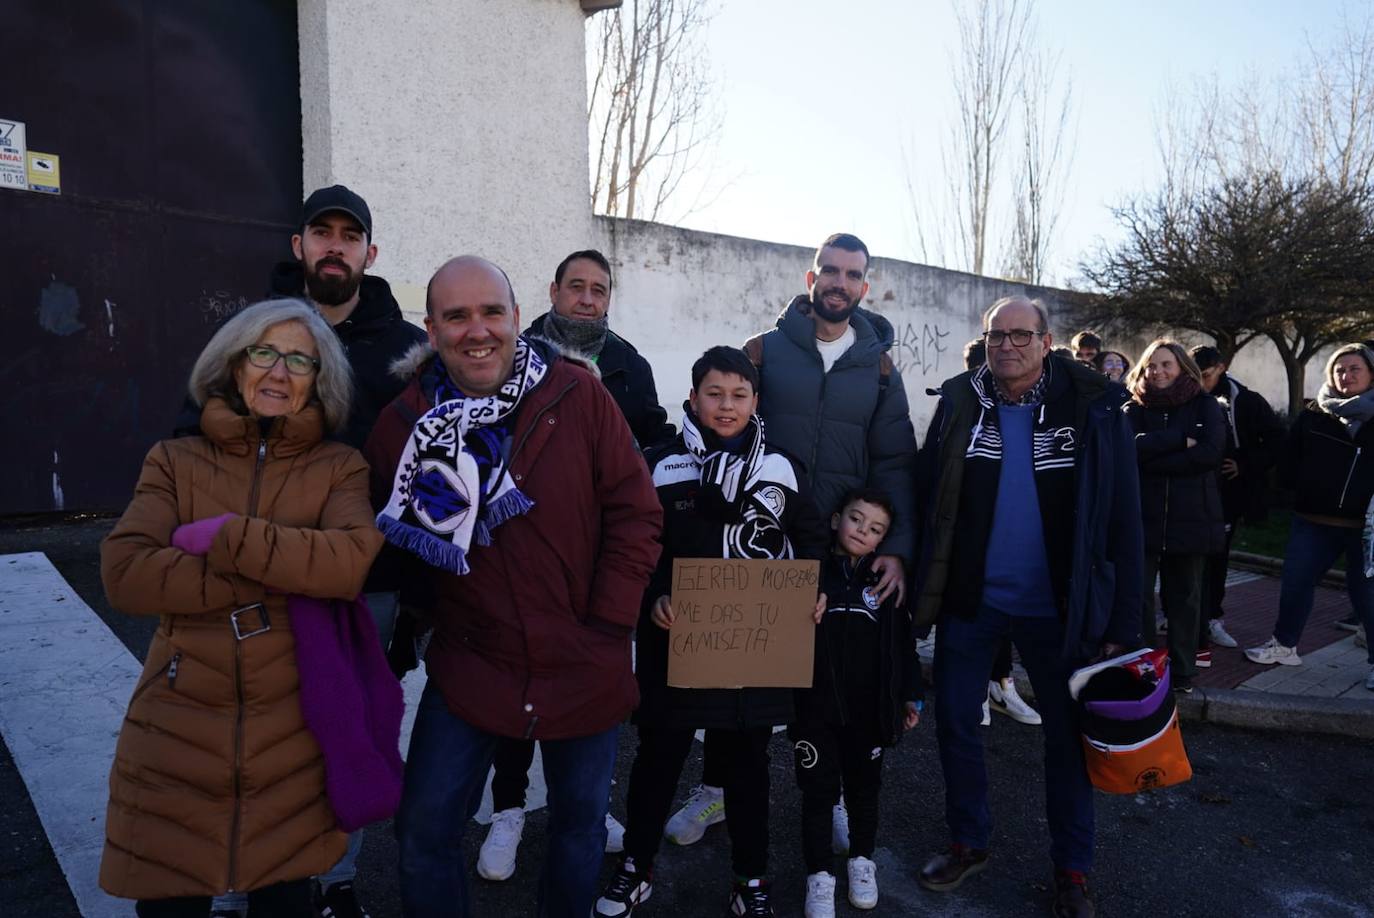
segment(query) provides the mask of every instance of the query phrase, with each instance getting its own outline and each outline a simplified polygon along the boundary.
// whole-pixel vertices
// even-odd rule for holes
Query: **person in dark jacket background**
[[[770,443],[802,462],[811,485],[817,510],[825,518],[837,511],[843,495],[855,487],[871,487],[889,495],[899,515],[872,565],[880,577],[879,593],[884,599],[895,590],[901,603],[914,552],[913,474],[916,445],[905,388],[889,354],[895,334],[889,321],[859,305],[868,293],[869,250],[857,235],[832,234],[818,248],[805,278],[808,293],[795,296],[778,317],[774,328],[748,339],[743,347],[760,374],[760,415],[768,425]],[[703,784],[669,822],[669,837],[685,845],[700,838],[705,826],[721,820],[719,774],[711,742],[705,744]],[[835,813],[837,843],[844,838],[844,812],[841,805]]]
[[[1084,761],[1077,709],[1067,691],[1068,674],[1092,657],[1114,655],[1139,640],[1142,551],[1138,475],[1119,388],[1090,368],[1049,353],[1053,341],[1044,305],[1020,296],[997,301],[983,317],[989,365],[945,381],[922,453],[920,487],[921,557],[916,568],[915,628],[938,622],[935,657],[936,723],[951,845],[922,868],[917,881],[928,890],[950,891],[987,865],[992,827],[979,718],[993,659],[1002,638],[1012,637],[1040,703],[1045,741],[1046,806],[1054,871],[1054,908],[1057,915],[1089,916],[1094,910],[1086,888],[1094,851],[1093,796]]]
[[[1190,352],[1201,372],[1203,388],[1217,399],[1226,421],[1226,443],[1222,463],[1218,474],[1225,526],[1225,544],[1223,552],[1207,556],[1204,578],[1206,605],[1200,634],[1201,646],[1204,650],[1212,644],[1229,648],[1238,646],[1235,640],[1225,629],[1222,620],[1229,554],[1236,531],[1241,522],[1259,526],[1266,518],[1270,471],[1277,463],[1286,435],[1284,426],[1264,397],[1244,386],[1228,373],[1228,364],[1214,346],[1196,346]]]
[[[848,899],[857,909],[872,909],[879,899],[874,858],[885,747],[893,747],[904,732],[916,726],[924,693],[908,609],[898,606],[894,595],[879,601],[871,562],[896,513],[886,495],[866,488],[848,493],[830,522],[834,535],[833,549],[821,567],[821,590],[827,602],[816,636],[812,685],[796,692],[797,717],[790,729],[797,781],[802,793],[802,846],[807,874],[805,916],[833,915],[836,880],[833,872],[832,813],[843,791],[848,814]]]
[[[645,595],[637,633],[636,675],[640,686],[640,705],[634,716],[640,741],[629,782],[624,856],[595,906],[595,915],[613,918],[629,915],[652,892],[653,866],[680,775],[697,729],[705,729],[714,742],[722,777],[735,878],[728,907],[734,915],[772,915],[768,886],[769,743],[773,726],[793,721],[792,688],[686,689],[667,685],[669,633],[675,614],[670,598],[673,563],[676,558],[823,558],[828,535],[812,504],[800,463],[769,446],[765,423],[756,415],[758,375],[743,350],[713,346],[693,365],[691,397],[678,438],[648,455],[664,517],[663,552]]]
[[[1221,463],[1225,441],[1225,421],[1216,399],[1203,389],[1200,370],[1182,345],[1166,338],[1152,341],[1126,379],[1132,398],[1124,408],[1134,431],[1139,468],[1145,555],[1142,601],[1142,636],[1148,647],[1156,640],[1155,579],[1160,572],[1167,618],[1172,685],[1176,691],[1189,692],[1196,673],[1200,623],[1205,603],[1203,573],[1206,556],[1220,552],[1225,545],[1223,515],[1216,473]]]
[[[1317,581],[1344,552],[1346,559],[1346,584],[1353,611],[1364,624],[1367,635],[1374,636],[1374,581],[1366,575],[1362,536],[1374,496],[1374,352],[1357,343],[1338,348],[1326,364],[1324,382],[1317,399],[1303,410],[1293,425],[1279,468],[1281,484],[1296,491],[1291,530],[1284,557],[1278,617],[1272,638],[1264,645],[1248,649],[1245,656],[1255,663],[1301,665],[1297,645],[1312,608]],[[1364,686],[1374,691],[1373,670]],[[1374,640],[1369,648],[1369,662],[1374,666]]]
[[[671,440],[676,432],[659,402],[651,367],[630,343],[609,329],[609,309],[613,286],[612,266],[601,252],[589,249],[573,252],[559,263],[549,289],[551,309],[533,321],[525,334],[542,337],[556,344],[565,355],[578,357],[594,364],[604,385],[616,401],[641,451]],[[514,874],[525,821],[525,797],[536,744],[528,739],[505,738],[497,745],[492,783],[493,813],[490,827],[478,854],[477,871],[485,880],[504,881]],[[624,827],[607,812],[607,852],[621,851]]]

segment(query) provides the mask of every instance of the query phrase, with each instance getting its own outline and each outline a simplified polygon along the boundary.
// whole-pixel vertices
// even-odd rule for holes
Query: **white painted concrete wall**
[[[300,0],[298,6],[305,189],[343,182],[364,196],[373,212],[379,256],[374,271],[390,281],[405,307],[422,308],[423,287],[439,264],[453,255],[477,252],[506,268],[522,300],[547,285],[552,266],[568,252],[584,246],[591,233],[583,12],[577,0]]]
[[[792,296],[805,292],[805,275],[813,263],[814,250],[688,230],[647,222],[597,217],[597,244],[614,265],[616,282],[611,311],[611,326],[633,343],[652,364],[663,403],[676,418],[690,386],[690,366],[707,347],[717,344],[741,344],[750,336],[771,327]],[[866,307],[892,321],[897,335],[893,356],[907,390],[918,433],[923,435],[936,403],[925,391],[962,370],[962,346],[979,333],[982,312],[999,297],[1018,292],[1043,298],[1053,313],[1060,299],[1054,291],[889,259],[875,252]]]

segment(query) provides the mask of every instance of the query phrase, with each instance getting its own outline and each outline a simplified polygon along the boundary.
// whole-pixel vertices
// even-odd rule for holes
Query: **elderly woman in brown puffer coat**
[[[200,406],[203,436],[159,442],[146,457],[132,502],[101,548],[102,578],[110,604],[127,613],[162,617],[120,732],[112,775],[100,883],[112,895],[136,899],[139,916],[205,916],[212,895],[247,890],[253,917],[311,915],[309,878],[336,863],[347,845],[327,799],[322,751],[302,719],[295,645],[286,610],[287,594],[345,600],[355,598],[382,543],[368,499],[368,469],[359,452],[323,437],[344,427],[351,393],[349,366],[335,334],[308,304],[278,299],[247,308],[217,331],[193,367],[189,389]]]

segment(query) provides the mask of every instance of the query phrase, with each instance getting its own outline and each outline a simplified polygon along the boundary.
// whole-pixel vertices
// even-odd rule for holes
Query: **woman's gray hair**
[[[318,352],[319,368],[315,376],[311,397],[323,410],[327,431],[334,432],[341,430],[347,421],[352,401],[353,384],[351,368],[344,350],[332,328],[310,304],[298,299],[275,299],[257,303],[244,309],[220,327],[207,344],[193,365],[188,384],[190,396],[201,407],[211,397],[221,397],[241,413],[248,414],[234,378],[234,371],[246,358],[245,349],[257,343],[269,328],[285,322],[297,321],[303,324],[313,337]]]
[[[1337,348],[1326,363],[1324,375],[1326,385],[1335,390],[1334,371],[1337,362],[1340,358],[1354,354],[1362,357],[1371,374],[1374,375],[1374,352],[1364,345],[1359,343],[1350,343]]]

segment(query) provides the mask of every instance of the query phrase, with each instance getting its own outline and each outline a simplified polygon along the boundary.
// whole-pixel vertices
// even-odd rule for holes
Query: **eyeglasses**
[[[1014,347],[1027,347],[1034,337],[1044,334],[1042,332],[1020,329],[1009,330],[1011,331],[993,330],[985,332],[983,336],[988,347],[993,348],[1000,347],[1009,337]]]
[[[250,364],[261,369],[270,370],[276,366],[279,360],[284,361],[288,373],[299,376],[311,375],[319,369],[320,360],[301,353],[291,353],[283,354],[271,346],[256,345],[246,347],[244,351]]]

